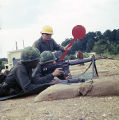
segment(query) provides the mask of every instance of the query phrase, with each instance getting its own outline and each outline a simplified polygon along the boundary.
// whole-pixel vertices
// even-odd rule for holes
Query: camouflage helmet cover
[[[53,53],[57,59],[58,60],[61,58],[62,54],[62,52],[60,51],[54,51]]]
[[[54,62],[56,59],[55,55],[50,51],[45,51],[41,53],[40,58],[40,64],[42,64],[42,65],[50,62]]]
[[[38,49],[34,47],[27,47],[23,49],[21,53],[21,61],[24,62],[29,62],[37,60],[41,59],[40,58],[40,53]]]

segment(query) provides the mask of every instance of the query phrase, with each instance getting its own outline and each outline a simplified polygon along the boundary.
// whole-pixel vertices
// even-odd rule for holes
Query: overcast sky
[[[91,31],[96,32],[94,31],[99,31],[103,32],[108,29],[112,30],[115,29],[119,29],[119,17],[118,13],[119,9],[119,0],[0,0],[0,57],[7,57],[8,50],[9,51],[11,51],[16,49],[16,40],[19,49],[23,48],[23,39],[24,41],[24,45],[27,46],[31,46],[35,40],[37,40],[41,35],[40,33],[42,28],[44,25],[48,25],[52,26],[54,31],[54,35],[52,36],[56,41],[59,44],[67,38],[71,38],[72,36],[71,31],[72,33],[72,28],[76,25],[83,25],[86,29],[87,32]]]

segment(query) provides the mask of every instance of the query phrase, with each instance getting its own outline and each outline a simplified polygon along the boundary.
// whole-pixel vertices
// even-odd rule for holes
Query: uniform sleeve
[[[63,52],[65,51],[64,48],[59,45],[54,41],[56,40],[53,40],[53,42],[55,50],[59,50]]]
[[[41,84],[50,83],[54,78],[55,77],[51,74],[49,74],[47,75],[42,77],[38,75],[33,77],[33,82],[36,84]]]
[[[33,43],[33,47],[37,47],[35,48],[39,49],[39,42],[38,41],[40,40],[38,40]]]
[[[37,84],[33,84],[30,78],[29,77],[28,73],[26,71],[23,67],[21,67],[17,69],[16,72],[16,79],[21,88],[24,92],[26,92],[39,87],[39,85]]]
[[[45,75],[47,76],[42,76],[41,71],[41,67],[39,63],[38,65],[34,72],[33,73],[33,77],[32,75],[33,78],[32,79],[33,83],[37,84],[41,84],[50,83],[54,78],[55,77],[51,74]]]

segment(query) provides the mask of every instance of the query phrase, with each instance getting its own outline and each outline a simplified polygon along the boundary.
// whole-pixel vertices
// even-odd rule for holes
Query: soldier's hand
[[[58,84],[60,79],[56,77],[55,76],[53,81],[52,79],[52,81],[53,86],[54,84]]]
[[[70,73],[64,78],[67,80],[72,78]]]
[[[62,68],[56,68],[52,74],[55,78],[56,77],[60,75],[63,71],[62,72]]]

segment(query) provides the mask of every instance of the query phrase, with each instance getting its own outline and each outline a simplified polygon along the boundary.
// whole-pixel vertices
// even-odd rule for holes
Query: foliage
[[[2,61],[7,62],[8,62],[8,59],[6,58],[1,58]]]
[[[86,52],[84,52],[83,55],[84,58],[88,58],[89,56],[90,55]]]
[[[72,40],[72,38],[68,39],[69,38],[65,39],[66,40],[62,42],[61,45],[63,46],[67,46]]]
[[[72,60],[76,59],[76,56],[71,54],[69,56],[68,54],[65,58],[65,60]]]

